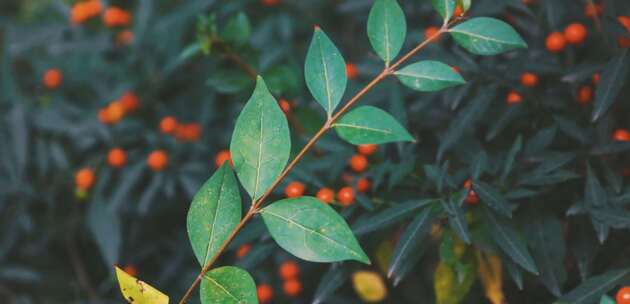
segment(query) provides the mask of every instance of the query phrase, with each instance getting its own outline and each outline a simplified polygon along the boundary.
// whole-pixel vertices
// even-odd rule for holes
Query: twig
[[[306,144],[291,162],[287,166],[262,196],[252,204],[249,210],[240,222],[232,231],[226,240],[221,245],[210,261],[205,265],[195,280],[181,299],[178,304],[185,304],[191,296],[193,291],[200,283],[202,278],[210,269],[237,234],[242,228],[259,210],[265,200],[297,164],[324,134],[333,127],[334,123],[346,112],[355,105],[357,101],[384,79],[394,73],[396,68],[440,36],[447,31],[449,25],[445,22],[438,32],[421,43],[402,57],[392,65],[384,68],[382,72],[378,75],[348,101],[339,111],[329,118],[321,128]]]

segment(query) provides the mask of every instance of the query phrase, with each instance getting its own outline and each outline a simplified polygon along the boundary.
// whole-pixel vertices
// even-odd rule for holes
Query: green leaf
[[[616,302],[613,298],[609,296],[604,294],[601,298],[599,304],[616,304]]]
[[[490,210],[485,211],[486,222],[489,226],[489,230],[492,237],[500,248],[515,262],[526,270],[534,274],[538,275],[538,271],[533,259],[528,250],[527,245],[518,233],[509,225],[503,221],[501,221],[494,216]]]
[[[240,114],[237,120],[230,147],[235,170],[243,186],[254,200],[260,197],[270,186],[286,165],[290,155],[290,135],[286,117],[279,107],[277,102],[269,92],[262,78],[258,77],[256,87],[252,95]]]
[[[387,66],[398,54],[403,46],[406,34],[406,22],[404,13],[396,0],[376,0],[371,8],[368,19],[367,28],[368,37],[373,48],[378,55],[384,60]]]
[[[361,235],[370,232],[385,228],[397,223],[413,215],[416,210],[434,202],[434,200],[428,199],[429,200],[412,201],[398,204],[392,207],[390,207],[374,215],[356,222],[355,223],[352,228],[353,232],[357,235]]]
[[[503,170],[501,177],[501,180],[504,181],[512,170],[517,154],[519,153],[522,148],[522,139],[521,135],[519,135],[513,144],[509,152],[506,157]]]
[[[331,207],[322,203],[314,197],[303,196],[298,198],[281,200],[266,207],[260,211],[264,221],[274,239],[283,249],[304,260],[315,262],[332,262],[346,260],[355,260],[367,264],[371,262],[361,248],[344,219]]]
[[[241,216],[241,200],[236,179],[227,161],[215,172],[201,188],[194,197],[187,215],[187,227],[188,235],[196,257],[202,268],[213,258],[222,244],[228,237],[231,232],[239,223]]]
[[[466,83],[459,73],[455,72],[450,66],[438,61],[420,61],[407,66],[394,73],[403,84],[414,90],[425,92],[432,92],[459,85]]]
[[[606,205],[607,201],[607,194],[596,175],[594,173],[590,165],[591,164],[587,164],[587,172],[585,192],[584,193],[585,201],[588,205],[596,207],[600,207]]]
[[[562,287],[567,277],[564,267],[564,261],[566,252],[565,243],[563,238],[561,222],[554,218],[546,217],[541,219],[535,219],[526,225],[526,231],[532,245],[532,250],[535,260],[540,268],[540,278],[549,291],[556,296],[562,295]]]
[[[129,303],[138,304],[169,304],[169,297],[153,287],[142,281],[128,274],[119,268],[115,266],[115,270],[120,289],[124,297]]]
[[[449,20],[452,17],[456,4],[455,0],[432,0],[432,4],[434,8],[445,20]]]
[[[243,44],[247,43],[251,35],[251,27],[250,22],[247,16],[242,12],[240,12],[231,18],[230,18],[225,27],[221,33],[221,37],[227,41],[233,43],[238,46],[245,45]]]
[[[472,2],[472,0],[457,0],[457,4],[461,6],[464,12],[468,11],[470,9]]]
[[[248,272],[237,267],[231,266],[226,266],[211,270],[205,274],[202,280],[200,290],[201,304],[227,304],[258,303],[256,288],[255,282]]]
[[[490,185],[480,181],[473,181],[473,188],[476,194],[478,195],[482,202],[498,212],[511,218],[512,216],[512,211],[508,202],[503,196]]]
[[[319,27],[315,27],[314,34],[306,56],[305,67],[305,77],[307,86],[309,90],[318,103],[323,106],[327,113],[328,117],[330,117],[341,100],[345,91],[347,83],[347,77],[345,69],[345,62],[341,54],[335,45]]]
[[[467,222],[464,215],[463,209],[460,207],[463,200],[466,198],[468,190],[466,189],[457,194],[456,201],[451,199],[447,200],[441,200],[441,204],[448,216],[448,221],[450,226],[466,244],[471,244],[471,238]]]
[[[515,30],[511,26],[504,22],[497,19],[486,17],[478,17],[459,24],[451,29],[449,31],[458,44],[473,54],[482,55],[495,55],[519,48],[526,48],[527,44]]]
[[[395,285],[402,280],[409,271],[413,269],[416,264],[422,256],[423,251],[420,247],[423,245],[423,241],[430,230],[432,221],[431,220],[431,208],[425,208],[421,213],[417,215],[407,228],[400,238],[394,249],[394,251],[391,257],[387,276],[394,279],[393,285]]]
[[[627,49],[623,54],[612,59],[606,66],[602,74],[601,80],[596,89],[594,106],[592,116],[592,121],[595,122],[607,111],[614,102],[624,85],[627,84],[626,80],[630,66],[630,53]]]
[[[103,260],[106,265],[113,265],[117,263],[119,259],[122,240],[122,236],[120,218],[101,200],[97,199],[90,203],[87,216],[87,221],[88,227],[94,238],[100,250]]]
[[[575,304],[588,304],[597,302],[601,296],[617,285],[625,279],[627,279],[630,274],[630,268],[609,271],[601,275],[593,277],[582,283],[576,288],[559,299],[559,301]]]
[[[348,281],[348,272],[342,267],[337,264],[332,264],[327,272],[322,276],[315,292],[313,296],[312,304],[320,304],[327,303],[326,300],[334,294],[339,288],[343,287],[344,283]]]
[[[483,150],[481,150],[477,155],[473,161],[470,168],[470,175],[473,180],[478,179],[488,167],[488,157],[487,153]]]
[[[355,145],[364,144],[380,144],[401,141],[414,141],[413,137],[408,133],[406,129],[402,126],[388,113],[378,108],[371,106],[361,106],[351,111],[340,118],[333,126],[340,137],[350,143]]]

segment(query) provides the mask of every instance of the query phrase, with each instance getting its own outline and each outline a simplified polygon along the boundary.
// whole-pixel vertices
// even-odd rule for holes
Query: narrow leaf
[[[115,267],[116,274],[120,289],[124,297],[129,303],[138,304],[168,304],[170,298],[158,290],[144,282],[128,274],[119,268]]]
[[[355,260],[367,264],[371,262],[361,248],[344,219],[333,208],[313,197],[303,196],[298,198],[281,200],[266,207],[260,211],[264,221],[274,239],[283,249],[304,260],[315,262],[333,262],[345,260]]]
[[[536,219],[532,222],[528,223],[526,231],[529,239],[533,245],[532,250],[535,260],[540,268],[540,278],[549,291],[556,296],[562,295],[562,286],[566,280],[567,276],[564,266],[564,260],[566,252],[565,244],[562,233],[562,229],[560,221],[554,218],[546,217],[548,218]]]
[[[581,284],[573,290],[559,299],[559,301],[575,304],[585,304],[596,303],[600,298],[604,294],[630,275],[630,268],[618,270],[612,270],[600,275],[591,278]]]
[[[335,45],[319,27],[316,27],[313,38],[306,56],[305,67],[305,77],[307,86],[313,96],[326,111],[328,116],[330,117],[342,98],[347,84],[347,77],[345,69],[345,62],[341,54]]]
[[[287,120],[284,114],[273,97],[269,92],[262,78],[258,77],[256,87],[252,95],[240,114],[237,120],[230,147],[235,170],[243,186],[254,200],[258,198],[266,191],[283,169],[289,159],[291,142]]]
[[[407,273],[414,268],[415,265],[422,256],[422,250],[419,248],[422,244],[431,227],[431,208],[425,208],[421,213],[417,215],[404,232],[396,245],[389,264],[388,275],[389,278],[394,278],[394,285],[404,278]]]
[[[586,203],[591,206],[597,207],[601,207],[607,203],[607,195],[598,178],[594,173],[590,165],[591,164],[587,164],[587,173],[585,190],[584,194]]]
[[[258,303],[255,282],[248,272],[237,267],[231,266],[226,266],[211,270],[204,275],[201,283],[200,296],[202,304],[227,304]]]
[[[406,22],[404,13],[396,0],[376,0],[371,8],[368,19],[367,28],[368,37],[373,48],[378,55],[384,60],[387,66],[398,55],[403,45],[406,34]]]
[[[513,144],[511,148],[506,157],[504,164],[503,171],[501,176],[501,180],[504,181],[512,170],[516,157],[522,148],[522,137],[523,136],[519,135]]]
[[[103,260],[106,265],[112,265],[117,263],[119,258],[122,241],[122,236],[120,218],[111,210],[106,206],[102,200],[94,200],[90,205],[87,216],[88,226],[100,250]]]
[[[495,55],[519,48],[526,48],[527,44],[515,30],[511,26],[504,22],[497,19],[486,17],[478,17],[459,24],[451,29],[449,31],[458,44],[473,54],[482,55]]]
[[[352,228],[353,232],[357,235],[361,235],[370,232],[385,228],[397,223],[409,217],[413,216],[416,210],[422,208],[435,200],[421,200],[419,201],[413,201],[402,203],[386,209],[355,223]]]
[[[451,87],[464,84],[466,83],[459,73],[453,70],[450,66],[438,61],[420,61],[407,66],[394,73],[402,83],[412,89],[424,92],[430,92],[439,91]]]
[[[490,185],[480,181],[474,181],[473,186],[474,191],[480,198],[482,202],[486,204],[491,208],[498,212],[511,218],[512,216],[512,210],[510,207],[508,202],[502,194],[501,194]]]
[[[448,221],[450,226],[466,244],[471,244],[471,238],[468,226],[462,209],[459,202],[456,202],[452,200],[442,200],[441,203],[448,216]],[[463,200],[466,196],[467,190],[459,193],[459,200]]]
[[[365,144],[380,144],[401,141],[414,141],[413,137],[408,133],[406,129],[402,126],[388,113],[378,108],[371,106],[362,106],[353,110],[341,117],[333,126],[341,138],[354,145]]]
[[[485,214],[487,223],[489,226],[489,230],[492,237],[500,248],[515,262],[526,270],[534,274],[538,275],[538,271],[533,259],[528,250],[525,242],[515,230],[505,222],[501,221],[494,216],[491,211],[486,210]]]
[[[236,179],[228,163],[226,161],[201,188],[194,197],[187,216],[187,227],[188,235],[196,257],[202,268],[213,258],[222,244],[227,238],[231,232],[238,224],[241,217],[241,200]]]
[[[432,4],[434,8],[445,20],[449,20],[452,16],[456,5],[455,0],[432,0]]]
[[[625,84],[630,64],[630,53],[627,49],[623,54],[612,59],[606,66],[602,74],[601,80],[597,87],[592,117],[593,122],[597,121],[610,107],[614,102],[617,96]]]

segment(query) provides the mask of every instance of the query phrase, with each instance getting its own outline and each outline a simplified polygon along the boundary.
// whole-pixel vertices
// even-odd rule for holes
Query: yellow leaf
[[[129,303],[138,304],[168,304],[169,300],[168,296],[167,296],[146,283],[128,274],[119,268],[115,267],[117,277],[121,291],[124,297]]]
[[[486,296],[493,304],[501,304],[505,302],[505,298],[502,289],[502,265],[500,257],[493,255],[484,255],[481,251],[477,251],[476,254],[478,262],[478,274],[484,287]]]
[[[365,302],[371,303],[378,302],[382,301],[387,295],[387,290],[382,278],[376,272],[370,271],[358,271],[353,274],[353,285],[355,290],[361,299]]]
[[[390,239],[386,239],[380,243],[376,249],[375,255],[376,259],[376,264],[381,271],[381,272],[386,273],[388,270],[389,264],[394,251],[394,244]]]

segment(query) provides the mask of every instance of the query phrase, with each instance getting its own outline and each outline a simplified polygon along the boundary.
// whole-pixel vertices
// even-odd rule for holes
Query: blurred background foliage
[[[304,88],[302,66],[314,24],[320,25],[337,45],[354,72],[345,94],[351,96],[382,70],[381,62],[371,50],[364,28],[372,1],[142,0],[102,0],[102,11],[117,5],[130,15],[128,22],[101,13],[80,22],[71,22],[76,1],[50,0],[2,0],[0,10],[0,303],[121,303],[111,264],[119,264],[175,299],[185,291],[199,271],[186,237],[185,219],[191,197],[216,168],[214,157],[228,146],[235,119],[253,89],[252,75],[263,74],[275,97],[286,101],[295,149],[300,148],[325,119]],[[386,80],[361,101],[388,110],[416,136],[418,143],[383,145],[370,157],[368,169],[357,174],[346,167],[356,149],[330,134],[319,142],[315,151],[292,172],[285,182],[301,181],[312,196],[322,187],[339,188],[369,177],[371,190],[356,191],[356,203],[338,209],[348,220],[375,264],[367,268],[354,263],[322,264],[299,262],[302,291],[288,297],[277,268],[292,257],[274,244],[258,218],[239,235],[222,261],[249,269],[257,283],[269,284],[274,291],[273,303],[353,303],[368,299],[362,277],[387,291],[386,303],[450,303],[482,303],[489,298],[498,304],[504,295],[509,303],[549,303],[594,275],[630,267],[628,161],[626,137],[610,137],[618,129],[630,129],[627,77],[607,77],[607,66],[627,68],[629,59],[622,40],[630,36],[617,17],[630,14],[630,1],[606,0],[598,12],[592,1],[474,0],[469,16],[493,16],[510,22],[528,42],[529,49],[495,57],[470,56],[445,37],[416,57],[437,59],[458,68],[469,84],[440,93],[420,94],[402,88],[394,78]],[[438,199],[431,205],[436,215],[430,239],[422,240],[390,279],[386,279],[390,257],[399,238],[425,205],[420,199]],[[514,216],[508,221],[479,206],[464,206],[470,231],[461,230],[462,213],[450,205],[470,177],[486,182],[472,185],[489,191],[480,198],[487,203],[500,196]],[[410,26],[405,50],[423,40],[426,28],[442,24],[429,2],[400,0]],[[589,35],[581,44],[568,46],[559,54],[546,50],[546,36],[574,21],[586,25]],[[540,276],[529,274],[512,261],[519,252],[506,250],[496,232],[508,228],[507,240],[518,237],[532,251]],[[595,73],[605,73],[599,86],[618,87],[611,109],[592,122],[592,117],[602,102],[591,103],[601,93],[591,79]],[[78,190],[74,174],[84,167],[94,171],[94,186]],[[108,152],[117,146],[125,150],[127,159],[119,169],[108,164]],[[147,163],[147,155],[156,150],[164,150],[168,159],[161,170]],[[502,259],[505,275],[488,283],[482,272],[495,270]],[[541,80],[534,88],[520,83],[523,72],[534,72]],[[179,130],[164,132],[160,124],[167,115],[177,119]],[[54,86],[42,77],[53,68],[61,72],[62,80]],[[626,274],[595,293],[597,298],[620,282],[628,282]],[[138,107],[116,109],[124,98],[136,100]],[[521,102],[505,103],[509,92],[518,92]],[[469,235],[473,245],[462,245],[462,235]],[[284,183],[274,196],[283,197]],[[590,87],[590,97],[579,92]]]

